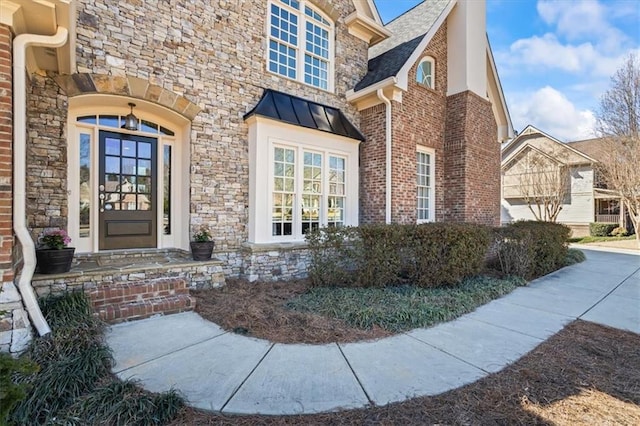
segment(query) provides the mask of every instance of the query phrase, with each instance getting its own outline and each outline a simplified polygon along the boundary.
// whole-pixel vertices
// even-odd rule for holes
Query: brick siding
[[[445,173],[447,181],[445,195],[445,214],[448,220],[459,222],[473,222],[496,226],[500,225],[500,146],[496,140],[497,128],[490,102],[471,92],[467,91],[447,97],[447,108],[445,147]]]

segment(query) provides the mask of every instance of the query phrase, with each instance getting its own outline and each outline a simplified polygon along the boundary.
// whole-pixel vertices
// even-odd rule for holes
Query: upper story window
[[[435,63],[434,59],[430,57],[426,57],[421,60],[417,68],[416,75],[416,79],[418,83],[431,89],[435,89]]]
[[[435,177],[434,170],[434,151],[420,148],[417,152],[417,195],[416,199],[417,203],[417,223],[429,222],[434,220],[434,181]]]
[[[272,0],[269,5],[269,33],[268,66],[269,71],[307,84],[325,90],[332,90],[332,75],[333,49],[331,41],[333,37],[333,24],[307,0]]]

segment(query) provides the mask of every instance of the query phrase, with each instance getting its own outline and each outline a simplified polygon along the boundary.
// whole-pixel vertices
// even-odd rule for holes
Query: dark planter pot
[[[191,242],[190,244],[192,255],[194,260],[201,261],[206,260],[210,260],[214,246],[214,241],[208,241],[206,242]]]
[[[55,274],[68,272],[70,270],[74,255],[75,249],[76,248],[70,247],[59,249],[36,249],[36,253],[38,272],[42,274]]]

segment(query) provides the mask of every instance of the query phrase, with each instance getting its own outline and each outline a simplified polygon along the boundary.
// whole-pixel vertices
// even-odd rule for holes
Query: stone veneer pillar
[[[10,28],[5,25],[0,25],[0,273],[2,277],[0,284],[0,351],[16,353],[22,352],[31,339],[31,331],[30,324],[19,293],[13,281],[19,260],[14,245],[12,214],[13,195],[12,190],[13,158],[12,145],[13,133],[12,58],[12,34]]]
[[[497,125],[492,112],[491,103],[472,92],[466,91],[452,95],[447,98],[445,145],[445,219],[457,222],[472,222],[495,226],[500,225],[500,145],[497,140]]]

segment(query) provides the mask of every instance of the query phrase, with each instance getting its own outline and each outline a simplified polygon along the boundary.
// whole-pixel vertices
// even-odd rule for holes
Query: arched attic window
[[[435,62],[434,58],[428,56],[422,59],[419,64],[417,68],[416,75],[416,80],[419,84],[431,89],[435,89]]]

